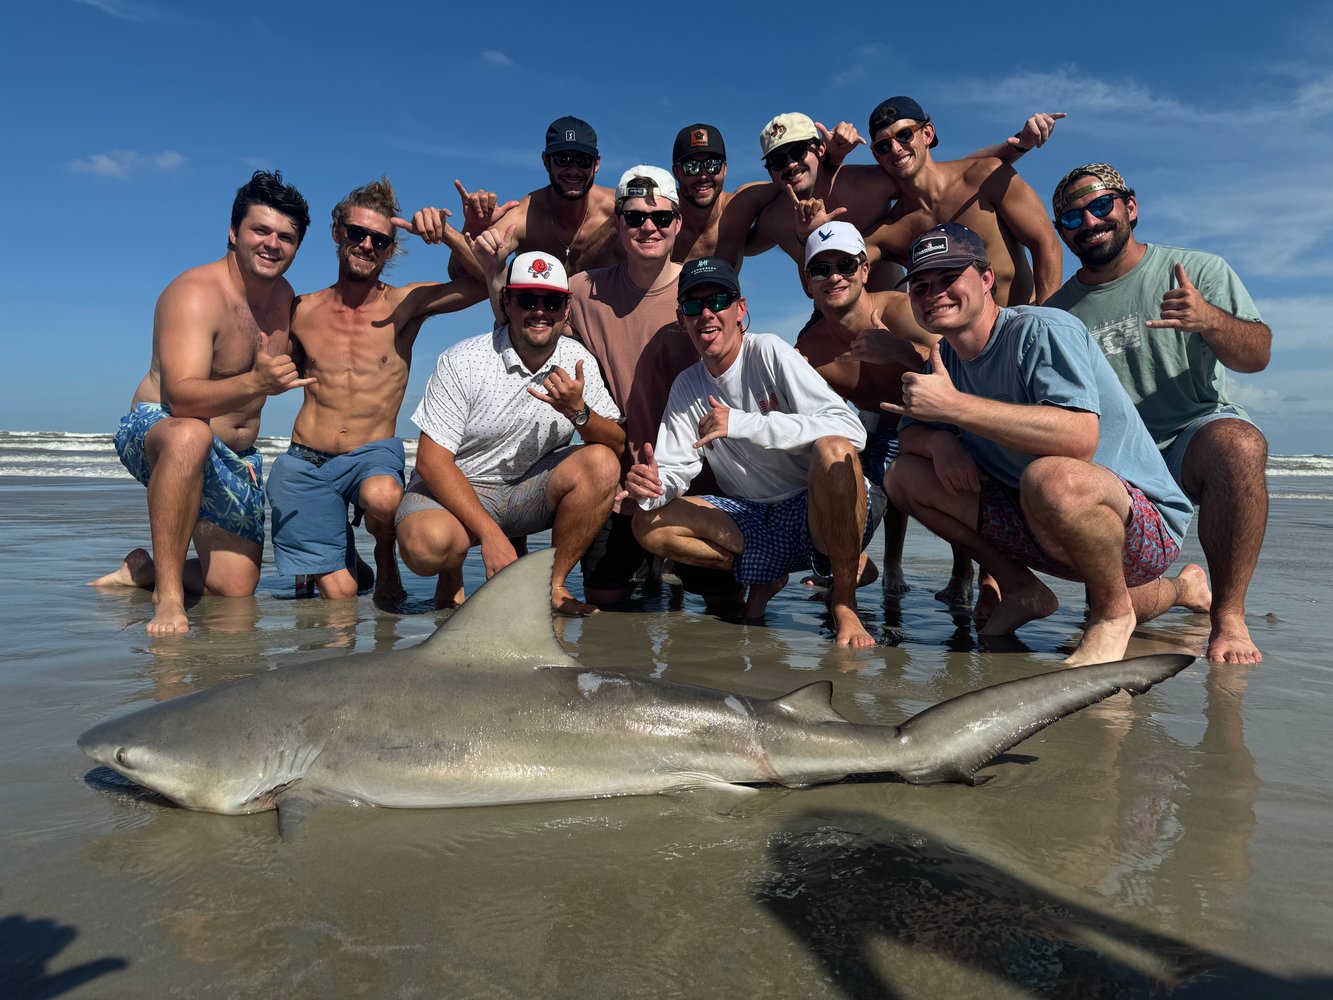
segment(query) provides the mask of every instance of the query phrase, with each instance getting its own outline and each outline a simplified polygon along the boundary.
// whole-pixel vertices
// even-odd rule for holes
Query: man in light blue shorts
[[[1246,373],[1262,372],[1270,359],[1271,333],[1242,283],[1225,261],[1213,254],[1139,242],[1134,235],[1139,213],[1135,193],[1111,164],[1095,163],[1073,169],[1058,183],[1053,196],[1056,229],[1083,266],[1045,305],[1066,309],[1085,323],[1134,402],[1175,479],[1198,508],[1199,537],[1212,579],[1208,656],[1213,662],[1256,663],[1262,659],[1245,623],[1245,598],[1265,533],[1268,507],[1265,473],[1267,441],[1242,408],[1228,398],[1225,369]]]
[[[293,293],[284,277],[309,225],[308,207],[300,194],[276,173],[259,171],[235,193],[225,257],[182,273],[160,294],[155,311],[151,362],[115,438],[122,462],[146,488],[153,553],[135,547],[115,571],[91,582],[96,585],[135,586],[154,590],[155,613],[146,630],[153,636],[183,633],[190,629],[184,603],[186,593],[241,597],[253,595],[259,579],[264,526],[261,463],[254,447],[266,398],[309,384],[288,352]],[[186,559],[192,542],[197,559]]]

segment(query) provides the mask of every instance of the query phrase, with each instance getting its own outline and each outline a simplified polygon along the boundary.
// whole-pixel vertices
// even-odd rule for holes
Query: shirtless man
[[[827,202],[832,206],[886,205],[888,197],[898,199],[875,227],[865,230],[872,254],[905,265],[914,240],[923,232],[947,221],[965,225],[984,239],[995,275],[994,299],[999,306],[1039,303],[1060,288],[1062,247],[1047,220],[1041,200],[1002,157],[991,155],[936,162],[929,151],[938,143],[934,125],[914,99],[899,96],[882,101],[870,115],[871,150],[882,171],[882,179],[871,179],[863,172],[844,171],[835,181]],[[1025,152],[1027,139],[1020,135],[1005,148]],[[1032,253],[1030,266],[1022,248]]]
[[[790,187],[798,199],[823,198],[831,208],[841,208],[840,217],[866,236],[878,228],[891,201],[900,195],[897,181],[878,167],[841,165],[854,146],[865,142],[850,125],[842,123],[831,133],[803,114],[789,113],[776,116],[761,131],[760,144],[766,170],[774,181]],[[776,198],[760,213],[747,239],[745,255],[754,255],[777,245],[803,268],[805,233],[798,232],[787,203]],[[962,163],[998,161],[1009,163],[1046,141],[1059,115],[1038,114],[1029,118],[1019,134],[999,144],[971,153]],[[902,255],[887,258],[879,241],[867,238],[867,253],[871,270],[869,288],[873,291],[894,289],[901,275]]]
[[[553,121],[548,128],[542,160],[551,182],[518,201],[496,206],[495,194],[484,191],[468,192],[461,183],[456,183],[465,207],[464,232],[474,237],[491,228],[493,241],[504,235],[493,231],[503,217],[506,232],[512,226],[519,252],[541,250],[559,259],[570,275],[593,268],[613,264],[625,258],[613,224],[615,201],[613,189],[593,184],[600,162],[596,133],[586,121],[566,115]],[[451,274],[460,274],[456,264],[451,264]]]
[[[731,193],[723,190],[727,172],[725,141],[715,125],[695,123],[680,130],[673,145],[672,170],[681,199],[681,228],[675,242],[672,259],[678,263],[709,256],[720,256],[739,268],[743,256],[747,234],[758,213],[783,191],[781,186],[771,182],[752,182]]]
[[[292,262],[310,222],[305,199],[277,173],[258,171],[237,192],[232,209],[227,253],[217,261],[184,272],[167,286],[156,303],[150,369],[134,392],[131,412],[121,420],[115,441],[123,465],[146,486],[153,554],[136,547],[116,570],[90,583],[153,588],[156,612],[146,629],[153,636],[187,632],[184,593],[252,596],[259,580],[264,531],[262,458],[254,447],[262,406],[269,396],[311,384],[314,378],[302,378],[287,349],[293,292],[283,275]],[[185,560],[192,540],[198,558]]]
[[[825,222],[811,230],[806,246],[805,286],[815,303],[816,315],[799,333],[795,346],[836,393],[857,407],[868,432],[868,442],[860,457],[864,474],[878,493],[886,471],[898,453],[897,416],[879,411],[881,401],[901,402],[901,377],[907,372],[919,372],[936,338],[916,325],[907,296],[900,292],[871,292],[865,287],[870,277],[864,239],[852,224],[839,221]],[[899,595],[909,589],[902,575],[902,555],[907,517],[890,504],[884,506],[885,543],[883,581],[885,592]],[[961,565],[968,579],[958,581],[960,566],[956,560],[954,585],[970,586],[971,562],[964,555]],[[863,554],[860,582],[869,583]],[[864,344],[873,339],[873,350]]]
[[[351,598],[358,592],[357,559],[352,527],[347,520],[347,504],[354,503],[366,511],[366,526],[375,539],[376,601],[396,601],[404,596],[394,551],[394,519],[403,492],[404,452],[394,430],[408,380],[413,345],[426,318],[464,308],[484,298],[484,286],[473,276],[448,283],[422,282],[396,288],[381,279],[397,248],[397,226],[432,244],[447,243],[461,259],[472,260],[462,236],[445,221],[447,210],[424,208],[409,221],[397,216],[400,210],[390,180],[383,178],[354,190],[333,208],[331,233],[340,266],[334,286],[296,299],[291,330],[294,357],[311,381],[293,427],[290,449],[275,461],[269,483],[275,561],[279,574],[313,576],[319,593],[326,598]]]

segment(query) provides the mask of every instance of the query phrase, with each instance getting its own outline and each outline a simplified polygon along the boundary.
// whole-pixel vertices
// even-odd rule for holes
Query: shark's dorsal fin
[[[820,722],[848,722],[831,705],[832,684],[828,681],[819,681],[799,688],[780,698],[773,700],[773,705],[795,720],[811,723]]]
[[[421,647],[426,654],[447,653],[452,658],[464,656],[473,661],[507,667],[511,665],[577,665],[556,639],[552,622],[551,597],[551,576],[554,563],[554,548],[547,548],[523,557],[503,569],[463,602],[458,609]]]

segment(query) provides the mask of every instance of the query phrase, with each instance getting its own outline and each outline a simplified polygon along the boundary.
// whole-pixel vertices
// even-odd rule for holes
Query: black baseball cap
[[[727,260],[719,257],[705,257],[686,262],[681,269],[678,281],[678,300],[683,299],[690,290],[705,285],[716,285],[739,294],[740,290],[738,277],[734,268]]]
[[[720,131],[713,125],[702,123],[695,123],[680,130],[673,145],[672,162],[677,164],[688,157],[701,154],[712,154],[726,159],[725,145]]]
[[[586,122],[576,117],[564,116],[553,121],[547,129],[545,153],[553,153],[567,151],[581,152],[595,157],[599,155],[595,130]]]
[[[869,121],[869,135],[872,141],[877,132],[899,120],[908,119],[923,123],[930,123],[930,116],[925,113],[917,101],[907,96],[895,96],[882,101],[871,113]],[[930,149],[938,145],[938,135],[931,140]]]

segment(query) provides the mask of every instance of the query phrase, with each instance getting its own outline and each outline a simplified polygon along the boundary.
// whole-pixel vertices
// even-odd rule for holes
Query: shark
[[[1043,727],[1122,690],[1137,695],[1180,672],[1196,658],[1185,654],[1162,654],[1044,673],[979,688],[921,711],[897,726],[857,724],[833,709],[831,682],[817,681],[774,699],[582,666],[557,642],[549,602],[553,549],[523,557],[493,576],[425,641],[408,649],[355,654],[282,667],[141,708],[95,726],[79,736],[78,747],[94,761],[188,809],[233,815],[278,809],[280,827],[288,810],[295,821],[324,800],[398,808],[460,807],[676,792],[694,789],[749,790],[763,786],[804,787],[857,775],[895,776],[910,783],[979,782],[978,770]]]

